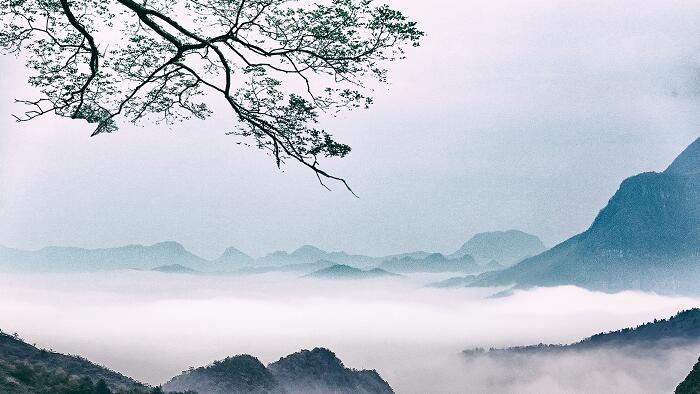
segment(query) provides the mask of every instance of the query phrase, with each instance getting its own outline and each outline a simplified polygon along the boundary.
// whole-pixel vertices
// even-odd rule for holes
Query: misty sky
[[[411,250],[452,251],[475,232],[515,228],[539,235],[549,246],[585,229],[625,177],[644,171],[661,170],[700,133],[700,4],[688,1],[579,1],[517,1],[397,0],[390,2],[418,21],[427,34],[421,48],[409,51],[408,60],[392,65],[391,86],[377,93],[373,109],[345,114],[321,125],[354,148],[350,157],[330,163],[330,169],[347,178],[361,198],[357,200],[337,185],[332,193],[319,186],[312,174],[292,164],[282,174],[263,153],[238,146],[235,138],[223,135],[232,128],[230,112],[222,111],[207,121],[191,121],[175,127],[122,125],[117,133],[89,139],[92,127],[82,122],[50,117],[20,125],[9,116],[24,109],[12,99],[26,97],[24,62],[12,57],[0,57],[0,244],[23,248],[62,245],[97,247],[176,240],[205,257],[215,257],[230,245],[255,255],[310,243],[326,249],[378,255]]]

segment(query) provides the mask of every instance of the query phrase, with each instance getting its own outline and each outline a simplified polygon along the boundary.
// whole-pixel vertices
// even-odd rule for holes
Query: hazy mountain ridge
[[[654,320],[637,326],[593,335],[578,342],[566,345],[558,344],[543,344],[505,348],[493,348],[486,350],[481,348],[466,350],[462,353],[469,360],[479,360],[479,357],[492,357],[491,361],[500,360],[509,361],[512,367],[521,367],[531,356],[547,356],[564,355],[574,353],[579,355],[592,354],[598,357],[602,354],[620,353],[640,359],[658,359],[663,353],[673,349],[683,349],[693,346],[697,346],[700,342],[700,309],[695,308],[688,310],[682,311],[667,319]],[[675,394],[700,394],[700,359],[682,383],[675,388]],[[585,369],[582,373],[588,373]],[[609,353],[599,353],[603,351]]]
[[[457,258],[467,255],[472,256],[478,264],[485,264],[494,261],[504,266],[509,266],[517,263],[525,258],[537,255],[547,249],[540,239],[536,236],[516,230],[509,230],[507,231],[499,231],[480,233],[475,235],[461,246],[457,251],[448,257],[453,258]]]
[[[378,258],[362,255],[351,255],[343,251],[329,252],[320,249],[310,245],[304,245],[290,253],[283,251],[276,251],[260,258],[255,261],[256,265],[270,265],[275,266],[311,263],[321,260],[331,261],[337,264],[343,264],[364,267],[369,266],[375,263]]]
[[[136,245],[130,245],[114,248],[88,249],[69,247],[49,247],[34,251],[25,251],[7,248],[0,250],[0,269],[7,271],[71,272],[72,271],[105,271],[121,269],[151,269],[161,266],[176,264],[199,270],[212,270],[218,268],[216,264],[205,260],[189,252],[180,244],[176,242],[162,242],[150,246]]]
[[[700,342],[700,309],[695,308],[680,312],[670,318],[657,320],[637,326],[604,333],[599,333],[575,343],[565,345],[561,344],[543,344],[497,349],[493,348],[486,351],[482,349],[466,350],[464,354],[469,355],[486,353],[491,354],[523,353],[552,351],[587,350],[603,347],[610,348],[620,348],[628,346],[638,346],[642,348],[649,348],[663,346],[680,346]]]
[[[231,357],[214,363],[208,366],[189,370],[167,382],[163,387],[167,390],[196,390],[200,394],[323,394],[327,393],[342,394],[388,394],[394,391],[374,370],[357,370],[346,368],[333,352],[323,348],[317,348],[310,351],[304,350],[282,358],[266,367],[256,358],[246,355]]]
[[[233,247],[228,247],[221,256],[213,261],[216,263],[223,266],[245,266],[253,263],[254,259],[246,254],[237,249]]]
[[[72,247],[48,247],[33,251],[14,249],[0,246],[0,271],[65,272],[107,271],[129,269],[152,270],[170,266],[180,266],[201,272],[213,273],[220,272],[248,273],[312,271],[326,267],[320,262],[330,262],[328,266],[336,264],[348,265],[361,268],[384,268],[383,263],[389,266],[393,264],[406,265],[406,272],[475,272],[480,270],[472,267],[473,260],[470,256],[446,257],[442,254],[419,251],[379,257],[349,254],[342,251],[328,252],[310,245],[303,246],[290,253],[278,251],[259,258],[253,258],[237,249],[232,247],[227,248],[220,257],[213,260],[204,259],[190,252],[178,242],[168,241],[148,246],[140,245],[129,245],[120,247],[92,249]],[[394,263],[400,260],[404,263]],[[439,260],[436,256],[443,256]],[[445,259],[451,262],[440,261]]]
[[[473,283],[476,279],[478,275],[469,275],[462,277],[456,277],[450,278],[440,281],[428,284],[427,287],[440,288],[451,288],[466,287]]]
[[[375,268],[367,270],[364,270],[349,266],[340,264],[335,265],[318,270],[303,276],[303,277],[308,278],[333,279],[340,280],[349,280],[370,279],[384,277],[397,277],[401,275],[379,268]]]
[[[151,271],[166,273],[188,273],[186,274],[195,273],[200,273],[200,271],[197,271],[179,264],[170,264],[172,265],[160,266],[152,269]]]
[[[423,258],[419,258],[407,256],[400,258],[394,258],[388,259],[379,265],[379,268],[393,272],[404,273],[427,273],[446,272],[479,273],[485,271],[482,267],[476,263],[473,257],[468,255],[450,259],[439,253],[434,253]]]
[[[263,273],[277,272],[294,273],[309,273],[336,265],[336,263],[326,260],[319,260],[312,263],[301,263],[284,265],[276,266],[278,265],[270,266],[251,266],[242,268],[232,272],[232,274],[243,275],[251,275]]]
[[[593,289],[608,291],[635,289],[668,293],[696,293],[700,290],[696,285],[700,278],[700,138],[692,144],[662,173],[644,173],[626,179],[604,209],[597,216],[588,230],[567,240],[553,248],[503,271],[484,274],[475,279],[470,286],[488,286],[516,284],[520,287],[541,286],[552,286],[570,284]]]

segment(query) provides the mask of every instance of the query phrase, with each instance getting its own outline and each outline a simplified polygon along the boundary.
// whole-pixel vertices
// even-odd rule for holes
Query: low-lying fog
[[[111,273],[26,275],[4,274],[0,275],[0,328],[6,332],[18,332],[26,341],[61,352],[78,354],[147,383],[160,384],[190,366],[200,366],[229,355],[249,353],[266,363],[303,348],[330,347],[349,367],[377,369],[398,393],[534,393],[579,392],[653,393],[668,392],[685,376],[700,355],[700,347],[670,350],[657,357],[639,357],[606,351],[585,352],[512,358],[467,360],[458,353],[465,348],[573,342],[595,333],[632,326],[700,305],[700,300],[630,292],[615,294],[596,293],[569,286],[518,292],[509,297],[485,298],[496,290],[423,288],[426,283],[444,279],[444,275],[417,275],[401,279],[354,281],[332,281],[297,279],[295,275],[281,274],[217,277],[125,271]]]

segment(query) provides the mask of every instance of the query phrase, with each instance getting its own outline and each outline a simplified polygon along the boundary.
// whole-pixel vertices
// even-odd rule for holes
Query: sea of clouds
[[[191,366],[199,366],[235,354],[252,354],[266,363],[303,348],[329,347],[351,368],[377,369],[398,393],[590,393],[601,392],[634,393],[668,393],[685,376],[700,355],[700,346],[665,350],[651,355],[606,350],[496,358],[465,358],[460,351],[476,347],[498,347],[544,343],[571,343],[598,332],[613,330],[672,315],[681,310],[700,305],[699,299],[661,296],[634,292],[607,294],[571,287],[543,288],[517,292],[507,297],[488,297],[501,289],[431,289],[423,285],[445,277],[441,275],[417,275],[403,278],[360,281],[336,281],[301,279],[289,274],[270,274],[250,276],[204,276],[125,271],[112,273],[23,275],[7,274],[0,275],[0,328],[5,332],[17,332],[28,342],[62,352],[80,355],[149,384],[160,384]]]

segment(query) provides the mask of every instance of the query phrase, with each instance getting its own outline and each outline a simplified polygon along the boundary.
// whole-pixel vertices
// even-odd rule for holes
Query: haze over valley
[[[696,140],[662,174],[648,173],[624,184],[587,232],[548,250],[536,236],[515,230],[476,234],[453,252],[411,251],[396,255],[377,257],[325,251],[307,244],[291,252],[276,251],[255,259],[230,246],[219,258],[208,260],[195,255],[176,242],[97,249],[49,247],[34,251],[0,248],[0,308],[5,332],[20,333],[26,341],[64,353],[77,354],[135,380],[138,391],[161,385],[172,392],[192,390],[205,394],[326,392],[399,393],[511,393],[589,393],[593,392],[648,393],[670,392],[687,376],[700,352],[700,316],[696,310],[675,314],[700,305],[697,291],[691,284],[696,275],[697,187],[695,176],[700,173],[700,139]],[[86,384],[105,384],[117,392],[133,381],[72,360],[77,376],[87,376]],[[25,356],[5,360],[9,384],[19,390],[16,365],[28,354],[45,354],[7,338],[5,345]],[[31,368],[23,376],[50,376],[69,360],[60,354]],[[541,263],[561,254],[573,243],[576,247],[554,263]],[[76,384],[59,376],[52,379],[66,385]],[[51,321],[51,329],[46,331],[43,321]],[[619,273],[634,274],[635,282]]]
[[[543,343],[571,343],[594,334],[642,324],[698,305],[698,300],[633,292],[610,294],[592,292],[574,287],[545,288],[516,292],[509,297],[487,298],[499,289],[430,289],[423,285],[437,279],[434,274],[415,274],[398,280],[391,278],[344,281],[305,278],[301,280],[294,274],[273,273],[251,276],[193,276],[131,270],[105,273],[39,274],[5,274],[0,279],[0,312],[5,319],[4,332],[18,332],[26,341],[64,353],[78,354],[144,383],[161,384],[191,367],[201,366],[239,354],[250,354],[266,364],[300,350],[324,347],[333,351],[347,366],[359,369],[375,369],[397,393],[508,392],[538,392],[554,386],[549,392],[589,392],[593,389],[626,393],[672,390],[691,369],[700,351],[700,345],[666,349],[652,355],[605,349],[577,354],[548,355],[519,361],[531,367],[515,369],[508,359],[477,361],[464,359],[460,352],[465,349],[516,346]],[[597,376],[595,381],[565,369],[574,362]],[[50,331],[41,323],[51,321]]]
[[[541,1],[497,0],[13,0],[0,3],[0,378],[1,394],[700,394],[700,22],[700,3],[626,0]]]

